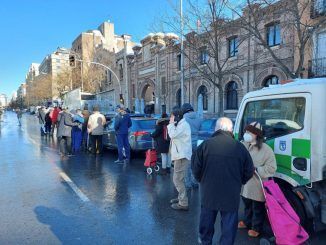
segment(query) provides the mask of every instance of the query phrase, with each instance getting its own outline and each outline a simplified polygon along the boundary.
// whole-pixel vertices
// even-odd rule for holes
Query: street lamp
[[[83,76],[83,66],[82,62],[83,62],[81,58],[80,54],[70,49],[67,49],[62,47],[58,47],[57,50],[56,54],[62,53],[63,54],[71,54],[77,57],[78,58],[73,60],[76,62],[77,61],[81,62],[81,90],[82,92],[84,87]],[[71,79],[71,90],[72,88],[72,77]],[[70,56],[69,58],[69,63],[70,61]]]
[[[75,52],[70,49],[60,48],[58,48],[56,53],[70,54],[70,53],[74,54],[79,57],[78,58],[74,60],[82,63],[80,64],[84,63],[97,65],[102,67],[108,70],[113,74],[117,81],[118,81],[120,94],[119,94],[122,99],[122,101],[120,98],[120,102],[123,101],[124,103],[123,97],[121,85],[120,80],[116,73],[109,67],[108,66],[98,62],[90,61],[86,61],[81,59],[79,54]],[[58,58],[64,60],[68,60],[70,59],[66,59]],[[83,89],[83,82],[82,84],[82,91]],[[69,51],[68,53],[64,51]],[[82,68],[82,65],[81,66]]]

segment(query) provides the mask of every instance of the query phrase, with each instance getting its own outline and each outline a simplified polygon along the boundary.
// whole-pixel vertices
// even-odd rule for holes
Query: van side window
[[[306,102],[305,98],[301,97],[294,98],[284,98],[263,100],[255,101],[247,103],[241,122],[240,129],[240,139],[242,139],[244,133],[244,129],[246,125],[252,122],[257,121],[262,125],[265,139],[270,139],[290,134],[303,129],[304,125],[304,121]]]

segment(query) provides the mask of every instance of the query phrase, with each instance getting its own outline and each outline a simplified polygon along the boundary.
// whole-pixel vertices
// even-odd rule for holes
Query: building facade
[[[7,101],[7,97],[6,94],[0,94],[0,107],[6,107],[8,103]]]

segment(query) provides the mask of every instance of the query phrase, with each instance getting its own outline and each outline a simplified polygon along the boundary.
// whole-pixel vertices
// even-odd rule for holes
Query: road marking
[[[89,202],[90,200],[88,198],[76,185],[64,172],[60,172],[60,175],[63,179],[72,189],[83,202]]]

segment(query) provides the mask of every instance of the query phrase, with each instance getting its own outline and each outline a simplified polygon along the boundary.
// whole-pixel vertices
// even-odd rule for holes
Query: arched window
[[[264,80],[263,86],[265,87],[269,87],[269,85],[275,85],[279,84],[279,78],[277,76],[273,75],[272,75],[268,77]]]
[[[181,89],[178,89],[178,90],[176,94],[176,99],[177,105],[180,109],[181,107]]]
[[[238,109],[238,96],[237,92],[238,86],[236,82],[232,81],[226,85],[226,109]]]
[[[203,110],[206,111],[208,110],[208,91],[206,86],[202,85],[201,85],[198,90],[197,95],[197,100],[200,94],[201,94],[203,98]]]

